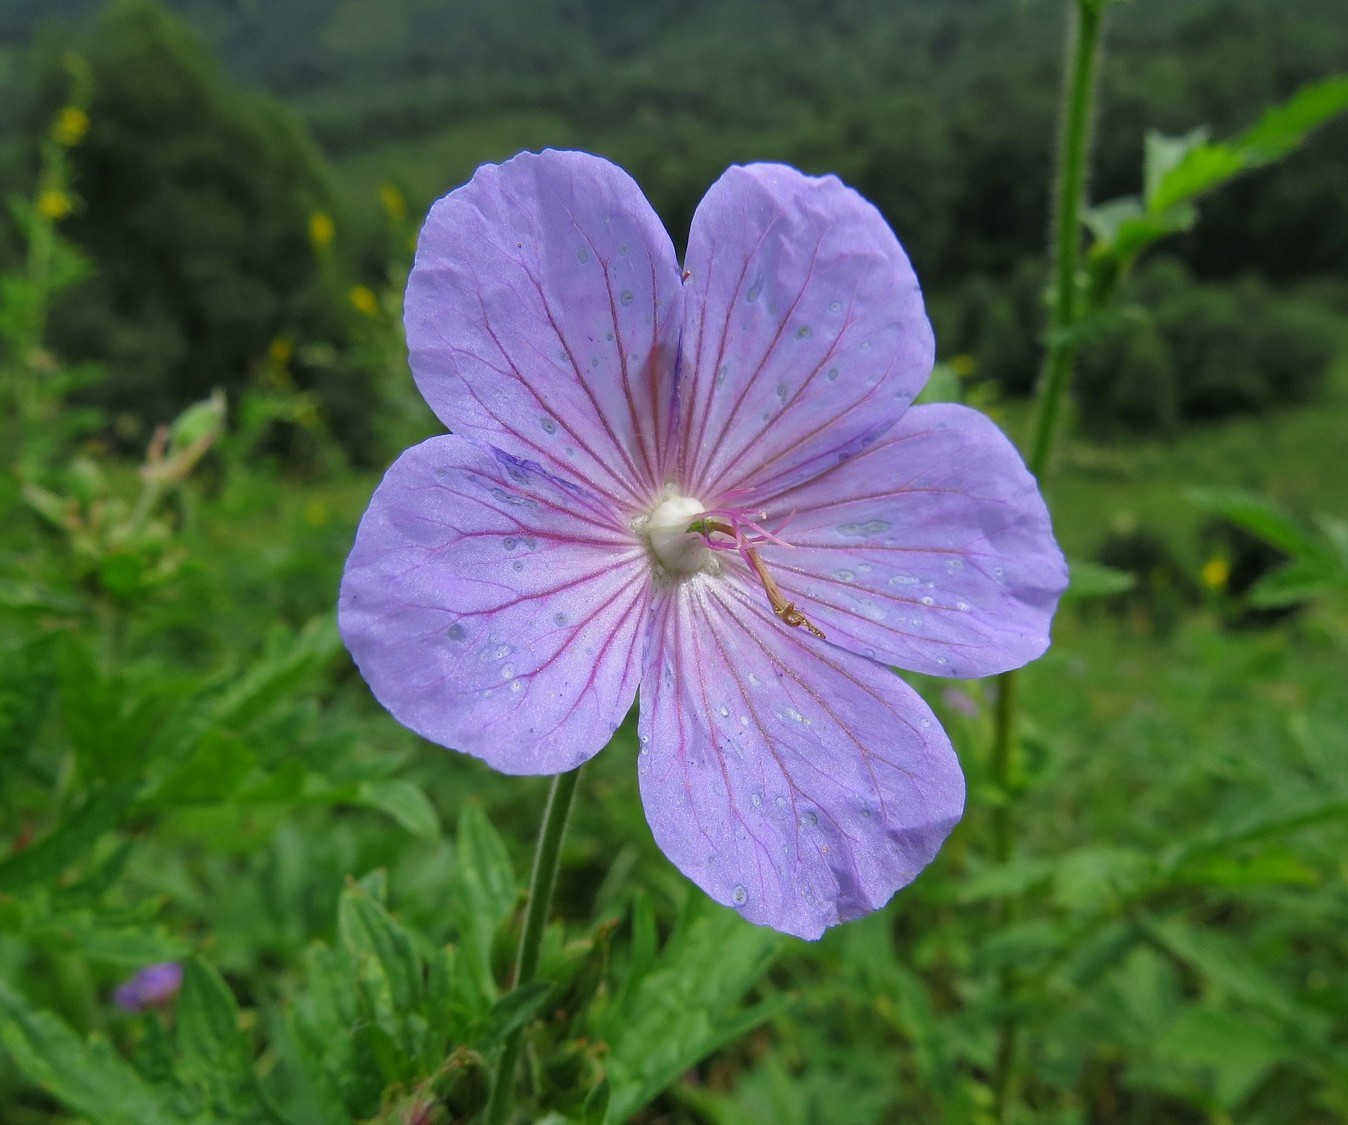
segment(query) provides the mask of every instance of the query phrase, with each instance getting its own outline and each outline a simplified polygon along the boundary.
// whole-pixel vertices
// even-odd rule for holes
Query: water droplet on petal
[[[583,264],[588,262],[590,257],[588,250],[582,247],[577,250],[576,255],[578,261]]]
[[[835,367],[829,369],[826,374],[826,377],[829,382],[836,382],[839,376],[839,370]]]
[[[818,821],[817,815],[814,811],[808,810],[801,814],[800,819],[800,823],[802,827],[813,827],[817,825]]]
[[[521,680],[517,679],[510,683],[510,689],[512,693],[519,693],[522,689],[523,685]]]
[[[888,530],[891,525],[887,520],[872,519],[862,522],[851,522],[838,525],[837,530],[844,535],[851,537],[861,538],[874,536]]]
[[[930,606],[934,605],[934,599],[930,595],[926,595],[921,598],[922,605],[926,606]]]
[[[842,311],[842,305],[841,301],[835,300],[829,304],[830,311],[836,313]]]
[[[753,302],[757,300],[762,290],[763,284],[763,279],[760,275],[751,285],[746,295],[746,301]]]
[[[445,631],[445,636],[452,641],[460,641],[464,639],[466,635],[466,631],[461,624],[456,622],[450,626]]]
[[[504,549],[508,551],[514,550],[517,544],[515,537],[505,537],[502,542]]]
[[[812,330],[809,325],[803,325],[797,330],[796,337],[802,339],[809,338],[812,334]]]
[[[727,706],[723,705],[719,708],[719,712],[722,717],[729,717],[729,709]]]
[[[785,808],[787,804],[787,801],[785,797],[780,795],[775,798],[775,803],[778,808]]]
[[[634,300],[634,293],[629,289],[624,289],[620,295],[620,303],[625,307],[630,306]]]
[[[750,800],[751,805],[756,808],[760,807],[763,799],[759,793],[752,793]]]
[[[735,905],[742,906],[746,903],[748,897],[746,888],[742,885],[736,885],[732,892],[732,898]]]
[[[554,621],[557,626],[564,626],[568,623],[568,618],[566,614],[562,612],[559,612],[554,615]]]
[[[850,583],[854,580],[855,576],[852,571],[845,569],[841,569],[836,572],[835,576],[841,581]]]
[[[512,664],[506,663],[501,667],[500,671],[502,679],[509,680],[515,677],[515,671]]]
[[[541,420],[541,425],[544,431],[549,434],[555,434],[557,427],[555,420],[545,415]]]
[[[956,608],[961,611],[966,611],[970,608],[967,602],[961,600],[957,602]]]

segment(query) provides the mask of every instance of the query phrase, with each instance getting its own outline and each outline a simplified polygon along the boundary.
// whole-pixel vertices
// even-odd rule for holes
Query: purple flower
[[[833,177],[812,178],[779,164],[730,168],[710,190],[694,216],[684,270],[638,186],[619,168],[588,154],[550,151],[487,167],[434,206],[422,232],[405,304],[412,372],[425,399],[452,431],[406,451],[387,473],[361,523],[342,583],[340,629],[366,680],[395,718],[427,738],[515,774],[560,773],[582,764],[608,742],[640,690],[638,778],[657,844],[698,886],[751,921],[805,937],[880,907],[929,862],[963,811],[964,785],[957,758],[928,706],[887,665],[943,676],[985,676],[1039,656],[1067,573],[1034,481],[1007,439],[981,415],[957,405],[909,406],[933,365],[933,338],[910,262],[877,210]]]
[[[154,1007],[164,1006],[174,999],[181,987],[183,978],[182,965],[170,962],[150,965],[138,971],[135,975],[115,989],[113,997],[115,1003],[125,1011],[138,1012]]]

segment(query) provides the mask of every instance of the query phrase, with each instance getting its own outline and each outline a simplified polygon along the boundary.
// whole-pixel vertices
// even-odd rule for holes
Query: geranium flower
[[[928,863],[963,811],[964,786],[956,755],[929,708],[887,665],[943,676],[983,676],[1023,664],[1042,653],[1066,571],[1035,483],[1011,445],[981,414],[956,405],[909,406],[932,368],[933,337],[909,260],[876,209],[838,181],[768,164],[732,168],[710,189],[693,218],[685,266],[635,183],[619,168],[587,154],[546,151],[485,168],[434,206],[422,231],[405,301],[411,367],[422,395],[451,431],[406,451],[386,474],[362,520],[343,580],[339,624],[364,678],[395,718],[423,736],[517,775],[575,769],[607,744],[640,692],[638,772],[643,803],[658,846],[701,888],[751,921],[808,938],[881,906]]]
[[[179,963],[167,962],[150,965],[140,970],[114,990],[113,999],[117,1006],[129,1012],[138,1012],[167,1005],[175,998],[183,983],[183,969]]]

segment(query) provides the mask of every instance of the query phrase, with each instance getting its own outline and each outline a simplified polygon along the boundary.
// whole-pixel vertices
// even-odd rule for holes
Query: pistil
[[[781,540],[761,528],[756,521],[735,513],[716,513],[729,515],[729,520],[717,518],[709,513],[689,524],[688,531],[700,534],[707,546],[714,549],[735,549],[757,574],[775,615],[787,626],[804,628],[817,639],[826,639],[826,634],[806,618],[793,602],[787,601],[758,552],[755,542],[770,541],[786,546]],[[721,535],[732,541],[728,543],[713,540],[712,535]],[[744,533],[744,527],[751,528],[755,535],[754,540]],[[759,519],[766,519],[766,513],[758,513]]]

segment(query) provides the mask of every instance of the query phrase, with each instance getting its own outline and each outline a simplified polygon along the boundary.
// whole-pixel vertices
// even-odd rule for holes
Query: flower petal
[[[694,213],[688,248],[680,397],[683,413],[679,463],[691,493],[710,503],[747,486],[786,486],[865,446],[900,416],[930,374],[935,346],[918,285],[905,253],[877,210],[834,177],[810,178],[786,166],[763,164],[728,169]]]
[[[434,204],[421,235],[406,297],[406,324],[412,370],[423,396],[443,422],[454,431],[532,460],[569,479],[583,479],[613,502],[636,509],[662,484],[663,435],[671,424],[681,293],[679,269],[667,234],[631,177],[609,162],[583,153],[547,151],[480,168],[471,181]]]
[[[933,675],[976,677],[1002,672],[1034,660],[1048,647],[1050,620],[1067,582],[1066,564],[1053,537],[1049,515],[1035,481],[1007,437],[983,415],[960,405],[934,404],[914,408],[874,445],[819,477],[761,501],[793,550],[766,544],[760,553],[784,592],[835,643],[888,664]]]
[[[434,742],[475,755],[501,771],[517,774],[554,773],[572,769],[604,747],[632,704],[638,682],[650,596],[646,552],[596,498],[528,463],[453,435],[433,438],[405,452],[386,474],[363,518],[342,581],[338,621],[347,646],[377,698],[400,722]]]
[[[877,909],[931,860],[963,811],[964,781],[948,739],[921,698],[887,669],[783,626],[737,578],[724,577],[684,582],[657,596],[641,694],[639,774],[644,805],[657,843],[677,866],[713,898],[737,909],[749,920],[812,940],[830,926]]]

